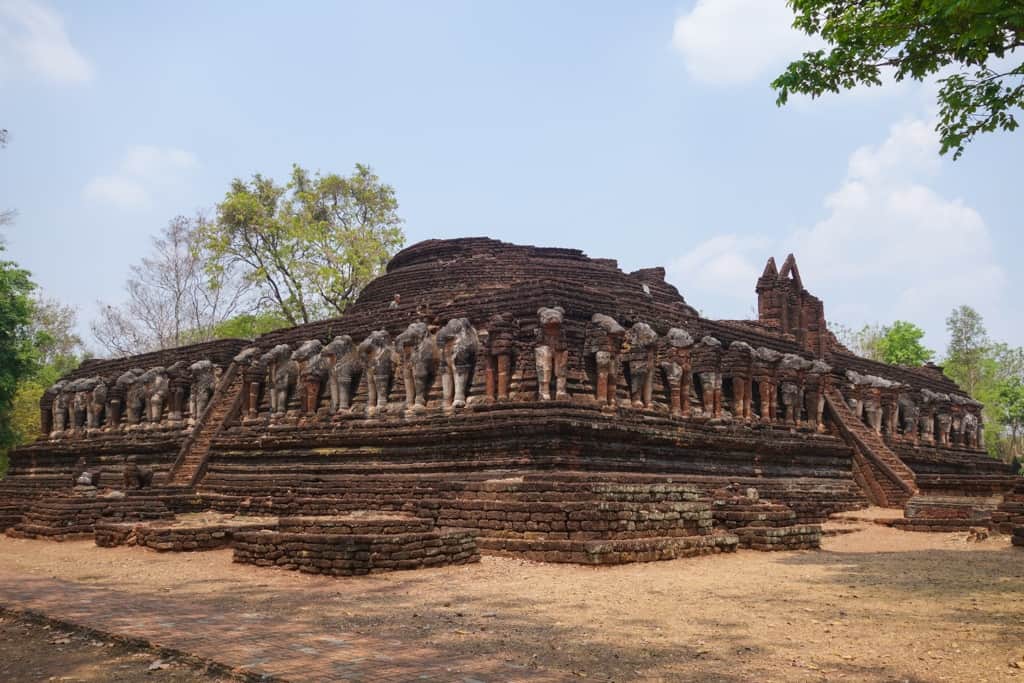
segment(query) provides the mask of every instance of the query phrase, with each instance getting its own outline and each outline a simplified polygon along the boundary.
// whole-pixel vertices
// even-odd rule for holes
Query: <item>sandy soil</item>
[[[427,646],[452,656],[478,655],[587,680],[712,681],[1024,681],[1024,550],[1012,548],[1005,536],[972,543],[965,535],[903,532],[864,522],[848,522],[859,530],[826,538],[823,551],[768,553],[748,551],[696,559],[601,568],[536,563],[486,556],[480,564],[337,580],[232,564],[230,551],[174,554],[135,548],[99,549],[87,542],[53,543],[0,538],[0,575],[52,576],[89,585],[185,600],[211,611],[262,614],[337,633],[372,634]]]
[[[143,680],[159,683],[207,683],[218,679],[173,658],[161,658],[160,654],[152,650],[130,647],[93,635],[10,616],[0,616],[0,680],[12,683],[27,683],[39,681],[128,683]]]

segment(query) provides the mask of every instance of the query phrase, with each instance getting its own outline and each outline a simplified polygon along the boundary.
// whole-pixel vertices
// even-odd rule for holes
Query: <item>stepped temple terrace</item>
[[[88,361],[48,389],[39,405],[44,437],[11,452],[9,476],[0,483],[0,527],[16,538],[59,540],[88,537],[101,547],[132,545],[172,552],[232,547],[234,562],[337,576],[470,563],[487,554],[547,562],[599,565],[654,561],[749,549],[763,551],[818,548],[829,516],[875,506],[894,510],[878,522],[909,531],[962,531],[982,527],[1007,533],[1024,546],[1024,489],[1010,467],[985,455],[981,407],[936,366],[904,367],[871,361],[851,353],[827,330],[825,304],[806,289],[794,257],[769,262],[755,283],[758,320],[717,320],[701,317],[656,267],[625,273],[610,259],[590,258],[578,250],[521,246],[475,238],[421,242],[398,253],[342,317],[271,332],[252,341],[228,339],[121,358]]]

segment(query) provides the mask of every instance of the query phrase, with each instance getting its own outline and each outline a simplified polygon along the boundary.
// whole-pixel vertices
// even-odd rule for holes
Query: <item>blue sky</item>
[[[0,126],[10,130],[11,142],[0,154],[0,208],[17,208],[18,218],[5,232],[9,256],[29,269],[48,295],[75,305],[84,332],[100,301],[118,303],[129,267],[146,253],[149,240],[172,216],[215,206],[234,177],[260,172],[283,180],[293,162],[324,171],[348,172],[356,162],[368,163],[397,190],[409,244],[426,238],[486,235],[508,241],[581,248],[592,256],[617,258],[624,270],[662,264],[689,302],[710,317],[748,317],[754,305],[753,283],[768,256],[795,252],[807,288],[824,299],[828,318],[851,326],[906,318],[924,326],[931,348],[945,348],[944,316],[962,302],[980,309],[994,338],[1024,345],[1024,323],[1016,293],[1022,290],[1019,193],[1024,134],[998,134],[979,139],[958,162],[940,157],[933,129],[935,84],[899,84],[776,108],[768,83],[809,41],[790,29],[785,0],[708,0],[668,3],[386,3],[113,3],[0,0]]]

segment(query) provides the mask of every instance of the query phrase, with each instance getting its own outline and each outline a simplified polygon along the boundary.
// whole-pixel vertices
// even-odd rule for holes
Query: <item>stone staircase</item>
[[[826,402],[844,440],[854,450],[854,477],[864,490],[871,502],[882,507],[902,508],[910,498],[918,492],[915,474],[884,442],[882,438],[860,420],[849,407],[839,390],[833,387],[826,392]]]
[[[194,486],[201,477],[204,471],[212,439],[220,430],[229,414],[238,409],[243,386],[242,375],[236,363],[231,363],[194,428],[192,434],[185,440],[166,481],[166,486]]]

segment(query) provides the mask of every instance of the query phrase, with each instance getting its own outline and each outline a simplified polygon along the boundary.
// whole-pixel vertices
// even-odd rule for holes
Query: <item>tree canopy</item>
[[[38,363],[37,375],[48,385],[77,367],[86,355],[82,340],[76,332],[76,315],[73,308],[54,299],[45,298],[37,295],[33,299],[33,312],[29,332]]]
[[[933,351],[924,347],[921,341],[925,334],[923,329],[912,323],[898,320],[886,328],[878,343],[879,351],[884,362],[903,365],[918,366],[932,359],[934,355]]]
[[[263,302],[273,307],[291,326],[342,313],[368,282],[378,275],[396,250],[405,243],[394,189],[381,181],[368,165],[357,164],[351,176],[313,174],[295,164],[288,182],[283,186],[258,173],[247,181],[236,179],[217,210],[217,220],[201,227],[201,246],[223,263],[241,266],[244,276],[260,288]],[[215,263],[207,270],[216,282],[223,275],[222,266]]]
[[[909,78],[920,81],[939,74],[937,129],[940,135],[941,154],[953,150],[956,159],[976,134],[998,130],[1015,131],[1024,101],[1024,62],[1016,50],[1024,46],[1024,2],[998,0],[788,0],[796,15],[794,27],[824,40],[828,48],[806,52],[771,83],[781,107],[793,92],[817,97],[862,85],[881,86],[883,76],[890,73],[897,82]]]
[[[986,368],[986,359],[990,357],[991,344],[986,331],[982,317],[977,311],[969,306],[963,305],[957,308],[947,317],[946,324],[950,336],[944,365],[946,373],[961,385],[963,389],[973,396],[977,392],[983,381]]]
[[[18,439],[11,421],[11,408],[20,382],[34,372],[37,366],[37,356],[32,341],[31,327],[33,312],[32,292],[36,288],[30,277],[30,273],[10,261],[0,259],[0,451],[4,451]],[[5,249],[0,244],[0,253]]]
[[[127,300],[119,305],[101,304],[99,318],[91,323],[92,334],[108,353],[121,356],[209,340],[217,337],[217,327],[237,315],[249,312],[253,305],[252,287],[224,257],[202,250],[198,233],[206,221],[200,214],[193,218],[178,216],[170,220],[157,237],[152,237],[151,253],[131,268],[131,275],[126,283]],[[217,270],[216,282],[211,281],[209,270]]]
[[[856,331],[843,325],[830,325],[842,343],[855,353],[875,361],[914,366],[920,365],[932,359],[934,355],[933,351],[924,347],[921,341],[925,333],[922,329],[913,323],[898,320],[890,325],[866,324]]]
[[[288,322],[273,310],[267,312],[243,313],[226,320],[213,327],[213,337],[220,339],[230,338],[251,339],[274,330],[289,326]]]
[[[10,403],[9,411],[4,414],[8,431],[7,441],[0,446],[0,477],[5,469],[6,451],[9,447],[32,441],[38,437],[40,424],[39,403],[44,391],[62,376],[75,369],[87,354],[79,337],[75,332],[76,317],[73,309],[54,300],[35,295],[29,299],[30,317],[23,334],[25,356],[30,358],[30,368],[20,376]]]
[[[943,371],[973,397],[984,404],[986,444],[991,454],[1007,461],[1019,459],[1024,451],[1024,349],[993,341],[989,338],[982,316],[970,306],[958,306],[946,320],[950,339],[943,365]]]

